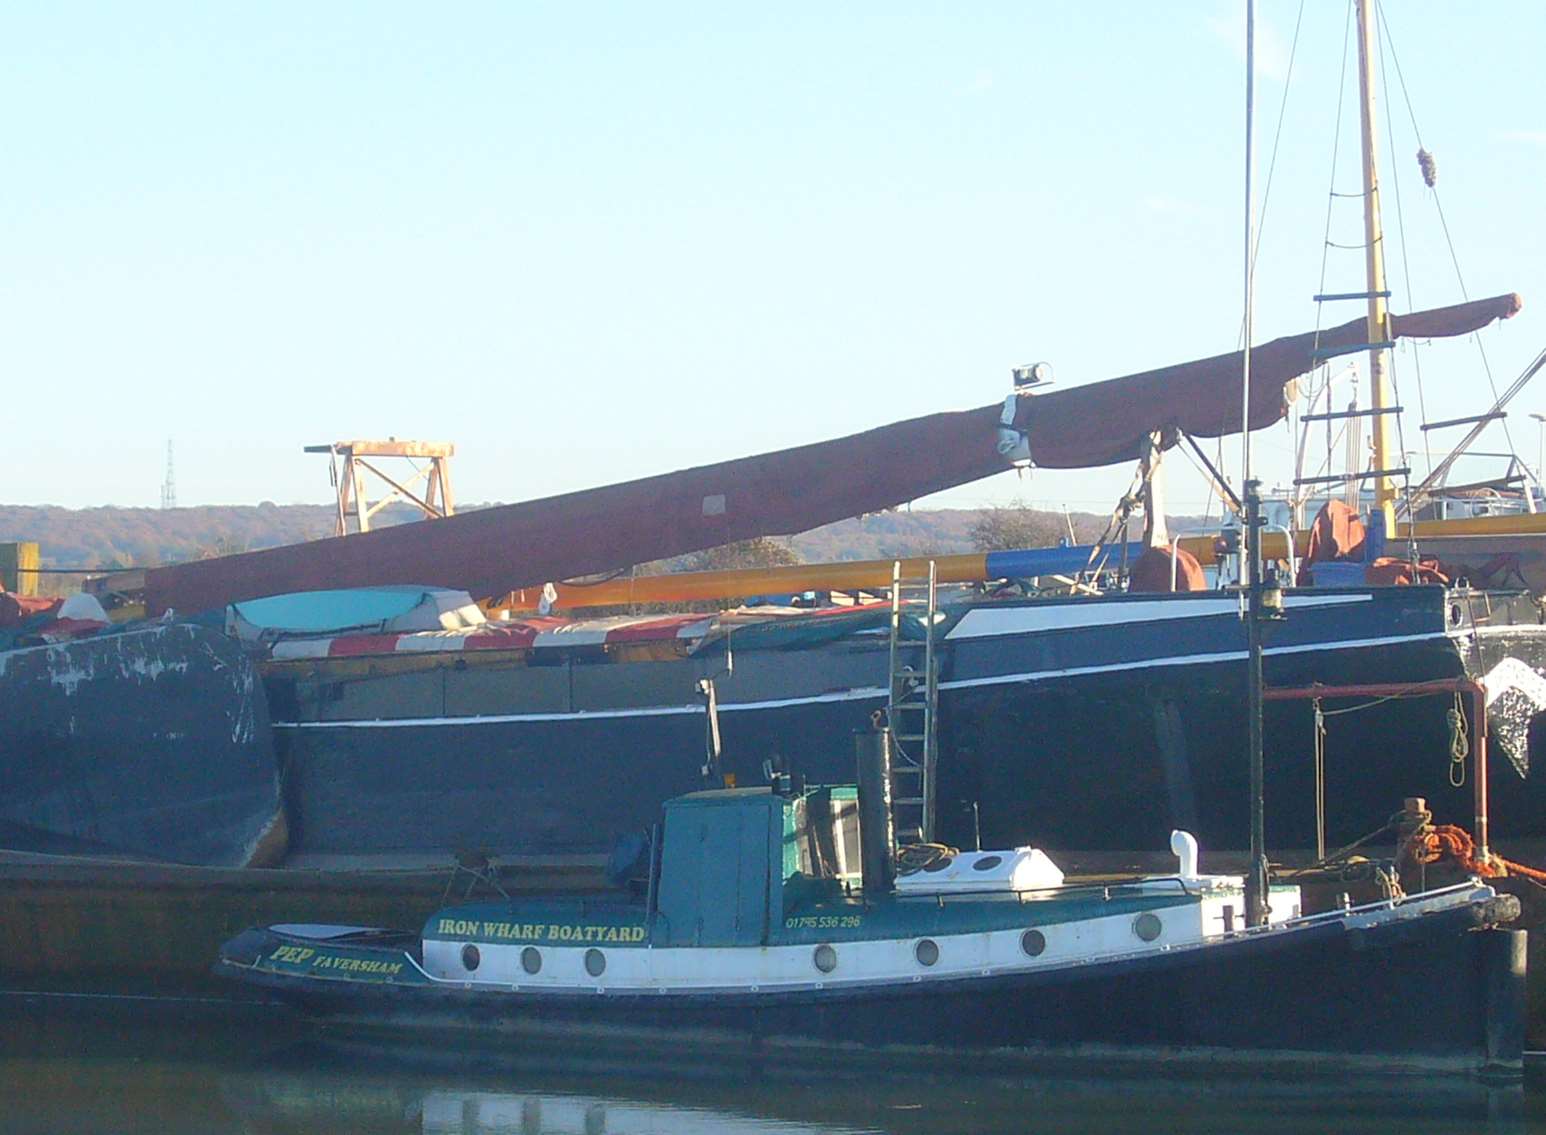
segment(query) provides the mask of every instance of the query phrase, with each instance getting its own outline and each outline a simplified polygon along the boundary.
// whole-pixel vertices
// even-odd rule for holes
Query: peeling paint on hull
[[[0,844],[13,850],[108,854],[223,866],[240,866],[275,855],[274,833],[282,830],[280,784],[265,699],[254,668],[237,643],[221,633],[184,623],[0,653]]]

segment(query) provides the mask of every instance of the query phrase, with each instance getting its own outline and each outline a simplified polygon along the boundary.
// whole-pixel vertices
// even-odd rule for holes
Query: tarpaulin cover
[[[0,589],[0,628],[13,628],[39,615],[54,615],[63,603],[63,598],[24,596]]]
[[[1006,468],[997,448],[1001,404],[980,409],[931,415],[824,442],[594,489],[343,537],[147,570],[147,610],[191,612],[282,592],[413,582],[460,589],[481,597],[765,535],[791,534],[987,477]],[[1028,434],[1032,461],[1044,467],[1095,467],[1135,458],[1142,439],[1151,432],[1180,430],[1204,437],[1237,432],[1241,416],[1241,354],[1237,352],[1019,400],[1014,424]],[[1366,322],[1359,319],[1334,329],[1276,340],[1252,350],[1251,427],[1271,425],[1286,413],[1283,386],[1314,367],[1314,347],[1351,346],[1367,340]],[[1519,297],[1509,295],[1393,318],[1394,335],[1424,338],[1464,334],[1518,311]]]
[[[753,606],[715,614],[698,613],[573,619],[551,616],[537,616],[455,629],[399,633],[368,633],[329,635],[288,634],[275,637],[268,650],[274,660],[346,656],[588,648],[675,641],[693,649],[732,646],[736,651],[805,648],[888,625],[891,611],[889,602],[883,601],[852,607],[804,609]],[[922,622],[911,612],[904,614],[904,635],[922,639]]]
[[[294,593],[231,604],[227,609],[226,630],[248,640],[298,634],[343,633],[350,630],[379,633],[450,629],[483,624],[486,618],[465,591],[417,586],[387,586]]]
[[[1137,458],[1142,439],[1150,432],[1177,430],[1198,437],[1216,437],[1239,433],[1242,413],[1242,352],[1231,353],[1050,393],[1031,400],[1028,428],[1032,459],[1037,466],[1064,468],[1091,467]],[[1277,339],[1252,348],[1251,429],[1267,428],[1285,416],[1284,386],[1316,366],[1315,352],[1369,343],[1367,320],[1360,318],[1334,328]],[[1449,307],[1391,317],[1393,336],[1423,339],[1463,335],[1519,312],[1522,300],[1513,293]]]

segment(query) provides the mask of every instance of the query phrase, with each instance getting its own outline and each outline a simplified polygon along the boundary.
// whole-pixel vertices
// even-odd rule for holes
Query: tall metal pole
[[[1252,480],[1245,483],[1245,529],[1252,532],[1247,572],[1248,588],[1247,630],[1248,648],[1247,700],[1250,791],[1250,857],[1245,890],[1246,925],[1263,926],[1268,920],[1268,887],[1265,845],[1263,700],[1263,626],[1267,613],[1263,607],[1263,584],[1257,534],[1262,523],[1259,481]]]
[[[1546,415],[1539,413],[1531,413],[1530,417],[1538,422],[1538,458],[1535,470],[1535,479],[1537,487],[1546,486]]]
[[[1252,478],[1250,433],[1251,375],[1251,339],[1253,331],[1253,273],[1254,215],[1253,182],[1254,150],[1254,42],[1255,0],[1246,0],[1245,207],[1244,294],[1244,344],[1242,370],[1242,485]],[[1241,555],[1246,555],[1249,547],[1254,545],[1255,533],[1248,531],[1249,525],[1242,523]]]
[[[1246,100],[1245,175],[1246,234],[1244,264],[1244,322],[1242,432],[1242,471],[1244,514],[1241,518],[1241,553],[1249,596],[1246,614],[1248,646],[1247,705],[1250,784],[1250,860],[1245,889],[1246,925],[1263,926],[1268,919],[1264,818],[1262,587],[1259,536],[1261,528],[1259,482],[1252,476],[1250,442],[1250,368],[1253,327],[1254,207],[1252,182],[1254,118],[1254,46],[1255,0],[1246,0]]]
[[[1377,164],[1374,88],[1374,35],[1371,11],[1373,0],[1354,0],[1357,17],[1366,262],[1366,280],[1368,295],[1367,342],[1377,344],[1391,341],[1388,307],[1384,294],[1386,286]],[[1373,459],[1375,470],[1392,469],[1399,463],[1393,436],[1392,414],[1378,412],[1395,406],[1387,366],[1387,350],[1376,346],[1370,350],[1372,408],[1376,411],[1372,419]],[[1375,506],[1384,516],[1387,537],[1393,534],[1395,483],[1391,476],[1380,476],[1374,480]]]

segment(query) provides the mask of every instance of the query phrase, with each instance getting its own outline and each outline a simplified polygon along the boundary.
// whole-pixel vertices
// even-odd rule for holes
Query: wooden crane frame
[[[402,500],[418,508],[427,518],[445,518],[455,513],[448,465],[455,448],[451,443],[388,440],[351,440],[304,447],[307,453],[329,453],[331,475],[336,491],[336,535],[369,531],[371,518],[391,502]],[[393,458],[412,467],[411,476],[392,476],[374,463]],[[368,482],[371,476],[384,483],[388,491],[373,502],[369,500]],[[421,493],[418,483],[425,482]]]

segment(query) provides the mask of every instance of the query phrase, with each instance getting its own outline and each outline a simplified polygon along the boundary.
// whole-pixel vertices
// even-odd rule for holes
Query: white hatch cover
[[[948,894],[1027,891],[1059,887],[1064,883],[1064,874],[1040,849],[1024,847],[1011,850],[967,852],[937,859],[921,869],[898,875],[895,886],[899,894]]]

